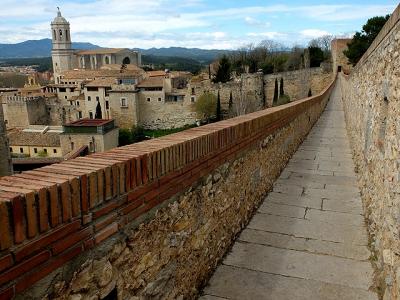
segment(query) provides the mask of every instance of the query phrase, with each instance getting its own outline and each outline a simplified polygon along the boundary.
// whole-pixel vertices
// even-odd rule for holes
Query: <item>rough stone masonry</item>
[[[341,76],[339,80],[341,85],[348,132],[351,140],[363,199],[365,211],[371,236],[371,246],[376,252],[373,259],[377,268],[376,279],[380,287],[380,292],[384,299],[400,299],[400,240],[399,235],[400,213],[400,117],[400,21],[400,5],[394,12],[376,39],[349,76]]]
[[[172,135],[123,147],[0,179],[0,221],[2,225],[0,235],[0,298],[33,299],[43,297],[61,299],[100,299],[108,295],[118,295],[118,299],[142,298],[169,299],[194,297],[229,247],[237,234],[245,225],[262,198],[266,194],[292,154],[321,114],[331,93],[333,83],[319,95],[281,106],[189,130]]]

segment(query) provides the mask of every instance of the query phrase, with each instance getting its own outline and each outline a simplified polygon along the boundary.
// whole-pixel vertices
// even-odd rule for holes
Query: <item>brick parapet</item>
[[[106,240],[118,232],[122,232],[126,226],[173,196],[183,191],[227,161],[231,161],[269,135],[286,126],[300,115],[327,99],[334,84],[333,81],[321,94],[284,105],[192,129],[160,138],[114,149],[110,151],[79,158],[0,179],[0,299],[8,299],[30,287],[36,282],[83,252]]]

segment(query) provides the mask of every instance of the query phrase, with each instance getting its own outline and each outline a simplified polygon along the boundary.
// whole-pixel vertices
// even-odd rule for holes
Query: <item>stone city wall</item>
[[[0,176],[10,175],[11,173],[12,168],[10,155],[9,146],[8,140],[6,132],[6,126],[4,122],[3,108],[0,102]]]
[[[95,154],[0,179],[0,294],[0,299],[36,299],[44,297],[55,299],[101,299],[107,296],[120,299],[185,299],[195,297],[231,245],[235,237],[245,225],[291,156],[319,117],[328,101],[334,82],[320,95],[266,110],[184,131],[176,134],[114,149],[108,152]]]
[[[279,88],[281,78],[283,78],[284,84],[284,93],[289,96],[291,101],[298,100],[307,97],[310,87],[313,95],[317,95],[321,92],[329,85],[332,80],[334,75],[330,69],[320,67],[267,75],[263,75],[258,73],[254,74],[243,74],[243,80],[237,80],[222,84],[211,84],[208,80],[198,83],[193,83],[189,88],[195,88],[195,93],[196,97],[200,97],[203,92],[208,91],[213,92],[216,96],[219,90],[222,109],[226,117],[240,115],[240,114],[253,112],[262,109],[265,101],[267,107],[272,107],[275,84],[275,79],[277,79]],[[233,102],[230,109],[229,102],[231,91]],[[242,97],[244,103],[239,103]]]
[[[278,79],[278,88],[280,85],[280,79],[283,78],[284,93],[289,96],[291,101],[293,101],[307,97],[310,89],[311,89],[312,95],[316,95],[323,91],[330,83],[334,76],[331,70],[327,70],[321,67],[319,68],[312,68],[274,74],[264,76],[266,91],[266,97],[269,108],[272,106],[275,84],[275,79]]]
[[[352,144],[366,216],[371,237],[371,245],[375,252],[373,259],[378,270],[377,279],[384,299],[400,299],[400,239],[399,235],[400,217],[400,121],[400,57],[399,53],[400,37],[400,5],[393,14],[371,46],[349,76],[342,75],[340,81],[341,86],[348,132]]]
[[[147,129],[161,129],[180,128],[186,125],[191,125],[195,123],[197,119],[193,104],[190,98],[186,94],[183,101],[167,101],[164,97],[164,92],[160,91],[146,91],[140,93],[138,99],[139,125]],[[149,97],[150,101],[146,101]]]

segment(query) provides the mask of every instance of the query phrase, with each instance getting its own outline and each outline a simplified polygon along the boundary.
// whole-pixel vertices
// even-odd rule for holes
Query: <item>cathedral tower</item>
[[[60,83],[60,78],[61,72],[73,69],[73,51],[71,47],[70,29],[70,25],[68,21],[62,16],[60,11],[58,10],[56,17],[51,24],[52,38],[52,58],[54,75],[54,79],[56,83]]]

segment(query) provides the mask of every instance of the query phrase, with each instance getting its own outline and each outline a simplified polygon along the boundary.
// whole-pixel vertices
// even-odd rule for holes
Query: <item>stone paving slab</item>
[[[217,270],[205,292],[212,295],[218,295],[224,299],[257,300],[294,300],[371,300],[376,299],[373,294],[362,289],[351,288],[334,284],[326,283],[316,280],[307,280],[299,278],[283,276],[249,270],[230,266],[222,265]],[[205,300],[209,299],[212,300],[221,298],[211,298],[207,294],[199,299]]]
[[[238,238],[238,240],[246,242],[270,246],[280,248],[282,248],[326,255],[330,255],[344,258],[348,258],[363,261],[369,260],[370,252],[367,246],[363,246],[352,244],[346,244],[334,242],[324,241],[306,238],[296,237],[292,235],[256,230],[248,228],[242,232]]]
[[[235,243],[230,255],[225,259],[224,264],[268,273],[306,279],[318,280],[327,283],[337,284],[345,286],[364,289],[368,290],[373,274],[372,269],[364,262],[332,256],[313,254],[301,251],[297,251],[272,247],[251,243],[240,243]]]
[[[291,234],[297,237],[309,238],[342,243],[355,243],[359,245],[367,245],[368,241],[367,234],[357,226],[338,224],[334,224],[325,222],[313,221],[303,219],[291,218],[287,217],[262,214],[256,214],[248,225],[248,228],[267,231],[287,234]]]
[[[315,198],[306,196],[290,195],[281,193],[271,192],[268,196],[267,200],[265,202],[288,205],[289,206],[297,206],[307,208],[321,209],[322,208],[323,200],[320,198]]]
[[[232,249],[218,268],[203,291],[202,300],[235,299],[258,299],[343,300],[367,300],[378,299],[376,294],[370,290],[373,285],[373,269],[369,259],[371,255],[368,246],[368,239],[361,200],[342,111],[340,89],[335,88],[327,108],[308,136],[293,157],[249,223],[239,236]]]

